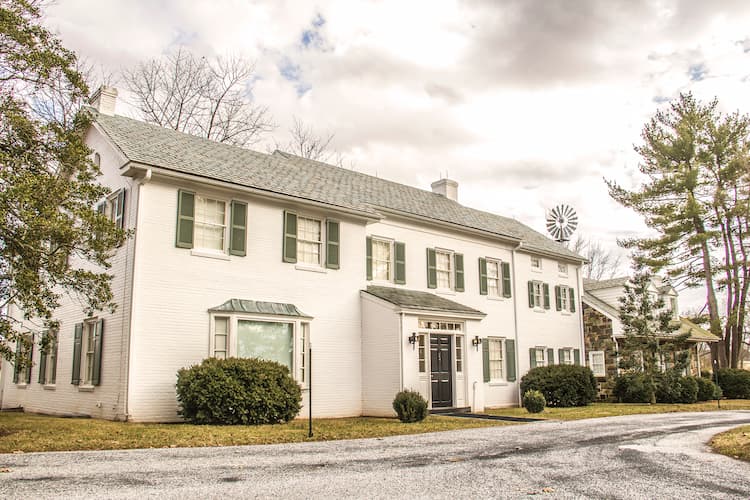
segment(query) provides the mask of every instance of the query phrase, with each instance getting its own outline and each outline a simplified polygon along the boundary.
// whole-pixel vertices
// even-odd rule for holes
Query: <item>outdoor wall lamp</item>
[[[481,343],[481,339],[477,336],[475,336],[473,340],[472,338],[472,345],[478,349],[478,348]]]
[[[412,333],[410,337],[408,337],[408,340],[411,345],[412,345],[413,349],[417,341],[417,337],[416,333]]]

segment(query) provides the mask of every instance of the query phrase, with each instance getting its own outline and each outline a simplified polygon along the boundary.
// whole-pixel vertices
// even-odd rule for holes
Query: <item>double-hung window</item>
[[[490,381],[500,381],[504,379],[503,366],[504,357],[503,354],[503,340],[498,338],[488,338],[489,355],[489,359]]]
[[[235,200],[229,202],[216,197],[183,190],[178,190],[178,197],[176,236],[176,246],[180,248],[186,248],[205,251],[207,256],[228,253],[232,255],[245,256],[246,252],[247,203]]]
[[[13,382],[17,384],[29,384],[31,381],[31,372],[33,353],[33,337],[30,335],[24,335],[16,340],[16,350],[13,368]]]
[[[567,311],[569,307],[568,304],[568,287],[566,286],[561,286],[559,287],[560,293],[559,292],[560,300],[560,309],[564,311]]]
[[[589,351],[589,368],[593,371],[594,376],[599,377],[606,377],[605,358],[604,351]]]
[[[96,386],[100,384],[100,380],[102,357],[102,351],[104,328],[104,320],[90,319],[75,325],[72,377],[72,384],[82,386]]]
[[[500,271],[500,262],[493,260],[487,260],[487,290],[489,296],[500,296],[500,278],[501,280]]]
[[[559,349],[558,354],[559,359],[558,362],[560,364],[572,365],[574,363],[573,356],[573,350],[569,348],[562,348],[564,349]]]
[[[542,267],[542,259],[539,257],[531,256],[530,258],[530,262],[532,270],[539,271],[541,271]]]
[[[374,280],[389,281],[392,279],[392,246],[390,241],[373,238],[372,241],[372,271]]]
[[[44,335],[44,344],[41,353],[39,364],[39,383],[46,385],[54,385],[56,382],[56,374],[57,356],[58,344],[57,340],[58,336],[56,330],[48,330]]]
[[[427,287],[432,289],[451,290],[462,292],[465,290],[464,275],[464,261],[463,254],[457,253],[447,250],[432,248],[427,248]]]
[[[575,312],[575,298],[574,289],[566,285],[559,285],[555,287],[555,292],[556,310],[570,312]]]
[[[322,220],[305,217],[297,216],[297,258],[298,262],[317,266],[321,265],[322,245]]]
[[[82,349],[82,366],[81,377],[83,385],[92,385],[94,374],[95,344],[95,322],[84,322]]]

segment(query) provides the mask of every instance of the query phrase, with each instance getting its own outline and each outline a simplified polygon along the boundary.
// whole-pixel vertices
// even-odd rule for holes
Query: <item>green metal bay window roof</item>
[[[480,311],[432,293],[410,290],[402,288],[379,286],[368,286],[366,292],[385,301],[393,304],[404,309],[468,315],[478,316],[482,317],[487,315]]]
[[[311,316],[305,314],[298,309],[294,304],[258,301],[232,298],[220,305],[209,309],[209,312],[217,312],[255,314],[296,317],[305,318],[311,318]]]

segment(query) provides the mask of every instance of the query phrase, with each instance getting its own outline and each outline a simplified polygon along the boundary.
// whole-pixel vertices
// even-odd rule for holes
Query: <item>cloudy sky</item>
[[[274,134],[282,142],[294,115],[322,133],[335,132],[332,146],[360,171],[429,190],[430,183],[445,175],[459,182],[459,202],[515,218],[543,232],[545,211],[564,202],[579,213],[579,232],[614,248],[616,239],[646,232],[639,218],[610,200],[602,178],[614,179],[627,186],[636,186],[638,157],[632,152],[644,123],[660,107],[686,90],[705,100],[718,96],[722,110],[750,112],[750,1],[608,1],[478,0],[456,1],[379,1],[323,0],[312,2],[272,0],[130,0],[126,1],[58,0],[48,9],[46,23],[79,55],[113,72],[184,46],[204,56],[239,54],[256,61],[257,77],[251,92],[256,102],[268,106],[279,127]],[[118,106],[118,113],[135,116],[126,102]]]

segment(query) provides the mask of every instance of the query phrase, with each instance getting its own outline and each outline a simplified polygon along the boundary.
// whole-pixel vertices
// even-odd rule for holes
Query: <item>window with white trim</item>
[[[543,297],[543,283],[539,281],[532,281],[533,299],[533,308],[541,308],[544,306]]]
[[[605,359],[605,355],[604,351],[589,351],[589,368],[593,371],[594,376],[599,377],[606,377]]]
[[[568,274],[568,266],[566,263],[562,263],[558,262],[558,272],[560,275],[567,276]]]
[[[569,287],[562,284],[559,288],[560,299],[561,311],[570,311],[569,304]]]
[[[392,277],[392,242],[387,240],[379,239],[372,237],[372,262],[373,280],[391,281]]]
[[[211,351],[216,358],[224,359],[229,357],[250,358],[257,358],[276,362],[288,368],[296,380],[306,384],[308,376],[306,371],[307,363],[307,345],[309,341],[309,323],[292,321],[282,317],[272,319],[234,314],[229,316],[221,315],[212,316],[213,329]]]
[[[81,385],[93,385],[95,358],[95,332],[97,323],[96,319],[83,322],[82,350],[81,363]]]
[[[452,256],[451,252],[435,249],[436,265],[437,288],[444,289],[452,289],[452,270],[451,266]]]
[[[200,249],[212,250],[221,252],[225,251],[226,245],[226,219],[227,213],[225,201],[210,198],[198,195],[195,195],[194,247]]]
[[[546,348],[542,347],[537,347],[534,352],[535,356],[536,367],[547,366],[546,353]]]
[[[531,256],[530,258],[531,266],[532,270],[541,270],[542,268],[542,259],[539,257]]]
[[[501,294],[501,279],[500,262],[496,260],[487,259],[486,263],[487,267],[487,291],[489,296],[499,297]]]
[[[504,380],[504,375],[503,368],[504,364],[503,347],[504,344],[503,339],[497,338],[488,338],[489,364],[490,380],[491,382]]]
[[[559,349],[559,364],[570,365],[574,364],[573,354],[573,350],[570,348]]]
[[[418,365],[419,373],[426,373],[426,335],[418,335]]]
[[[58,334],[57,330],[51,329],[44,333],[46,345],[45,346],[41,353],[43,360],[40,360],[40,371],[43,371],[40,375],[40,383],[47,385],[54,385],[56,382],[56,371],[58,344]]]
[[[455,346],[456,370],[457,373],[462,373],[463,369],[463,346],[462,337],[458,336],[454,336]]]
[[[297,256],[298,262],[306,264],[321,265],[322,247],[322,220],[297,216]]]

